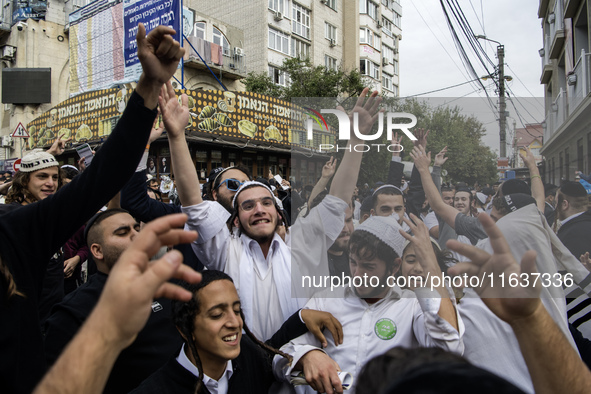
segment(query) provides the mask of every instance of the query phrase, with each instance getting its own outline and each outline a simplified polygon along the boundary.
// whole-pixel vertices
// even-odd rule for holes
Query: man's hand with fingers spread
[[[528,275],[537,273],[535,261],[537,254],[533,251],[528,251],[523,257],[520,265],[515,259],[511,252],[510,248],[501,231],[487,213],[481,213],[478,217],[488,235],[493,251],[492,255],[481,249],[453,240],[447,242],[448,248],[470,259],[470,261],[459,263],[447,271],[451,275],[461,275],[465,274],[483,279],[478,287],[474,288],[491,311],[501,319],[510,324],[531,316],[538,308],[543,307],[539,298],[541,291],[540,281],[529,280],[528,283],[520,279],[517,283],[510,284],[506,278],[502,287],[500,277],[508,278],[511,276],[521,278],[522,273]]]

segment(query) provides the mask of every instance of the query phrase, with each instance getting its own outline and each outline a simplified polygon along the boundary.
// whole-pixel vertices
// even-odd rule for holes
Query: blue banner
[[[591,184],[582,179],[580,179],[579,182],[583,185],[587,192],[587,194],[591,194]]]
[[[182,18],[180,12],[180,0],[124,0],[124,9],[123,13],[124,21],[124,49],[125,79],[132,78],[130,79],[137,80],[141,74],[141,66],[137,54],[137,47],[136,36],[139,22],[143,23],[146,28],[147,33],[160,25],[172,27],[177,33],[174,37],[177,41],[181,42],[181,24]]]

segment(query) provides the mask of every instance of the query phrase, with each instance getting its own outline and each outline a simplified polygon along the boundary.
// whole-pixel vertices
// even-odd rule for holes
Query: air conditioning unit
[[[336,45],[336,39],[330,39],[330,47],[335,47]]]
[[[13,142],[14,142],[11,136],[10,135],[6,135],[2,137],[2,147],[9,147],[13,146]]]
[[[328,0],[321,0],[321,3],[326,5],[327,3],[328,5]]]
[[[390,61],[387,57],[383,57],[382,61],[382,65],[385,66],[387,66],[390,62]]]
[[[393,52],[394,54],[398,54],[399,52],[398,48],[393,48]]]
[[[242,48],[238,47],[234,47],[234,55],[237,56],[244,56],[244,52]]]
[[[281,21],[283,19],[283,15],[280,11],[276,11],[275,13],[274,11],[274,17],[275,21]]]
[[[9,45],[5,45],[1,47],[1,53],[0,51],[1,59],[4,60],[12,60],[15,58],[16,52],[16,47]]]

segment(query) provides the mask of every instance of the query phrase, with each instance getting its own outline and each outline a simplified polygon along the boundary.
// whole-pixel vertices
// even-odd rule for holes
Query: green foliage
[[[242,81],[245,85],[247,91],[263,94],[289,101],[296,97],[331,97],[358,96],[367,85],[366,79],[356,70],[347,72],[340,68],[336,70],[328,69],[321,65],[314,66],[310,59],[292,58],[285,60],[280,70],[288,75],[291,83],[286,87],[275,85],[267,73],[250,73]]]

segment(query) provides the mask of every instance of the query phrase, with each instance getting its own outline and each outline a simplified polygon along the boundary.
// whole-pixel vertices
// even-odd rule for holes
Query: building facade
[[[544,157],[544,181],[558,185],[563,180],[575,180],[575,171],[591,172],[591,162],[589,158],[591,151],[591,29],[589,23],[591,15],[590,2],[586,0],[539,0],[538,17],[542,19],[543,35],[543,48],[539,50],[542,61],[541,83],[545,85],[545,101],[546,115],[544,126],[543,146],[540,151]]]
[[[289,83],[289,76],[281,74],[280,68],[284,60],[290,57],[309,57],[314,65],[324,65],[329,68],[341,67],[346,70],[358,69],[369,78],[375,88],[386,95],[398,96],[399,88],[399,44],[402,37],[401,22],[402,8],[398,0],[255,0],[230,6],[224,2],[214,2],[202,0],[190,0],[189,4],[201,13],[212,16],[226,22],[234,24],[245,32],[245,43],[243,49],[249,59],[246,67],[249,72],[267,72],[276,84],[285,85]]]

